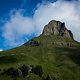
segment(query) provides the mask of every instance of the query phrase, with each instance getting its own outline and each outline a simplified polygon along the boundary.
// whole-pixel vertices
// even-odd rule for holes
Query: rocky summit
[[[61,40],[61,41],[56,39],[60,38],[67,39],[68,38],[74,40],[73,37],[73,35],[71,31],[67,29],[64,22],[57,21],[55,20],[51,20],[46,26],[45,24],[42,34],[40,36],[41,38],[42,36],[45,37],[49,36],[47,37],[52,36],[54,38],[53,43],[55,47],[56,45],[59,46],[64,46],[62,45],[70,47],[72,46],[75,46],[75,44],[69,41],[68,42],[66,41]],[[33,46],[31,47],[42,45],[40,44],[45,44],[45,41],[38,41],[34,39],[36,38],[29,40],[28,42],[23,45],[29,46]]]
[[[57,20],[53,20],[51,21],[46,25],[45,26],[43,30],[42,35],[46,36],[49,35],[58,35],[64,37],[72,38],[73,40],[73,35],[71,31],[67,29],[64,22],[56,21]]]

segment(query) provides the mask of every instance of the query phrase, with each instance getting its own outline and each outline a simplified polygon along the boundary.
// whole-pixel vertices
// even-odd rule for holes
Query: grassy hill
[[[44,79],[47,80],[80,80],[80,43],[77,42],[70,38],[67,38],[59,36],[50,35],[48,36],[41,36],[34,38],[34,40],[40,42],[40,44],[36,46],[32,46],[26,43],[19,47],[9,50],[1,52],[0,53],[0,69],[7,69],[13,66],[13,67],[18,68],[24,64],[27,65],[41,65],[43,70],[43,75],[44,77],[48,75],[49,75],[51,79]],[[29,73],[27,77],[26,75],[26,78],[20,77],[16,79],[18,80],[42,80],[42,77],[39,77],[39,76],[32,73]],[[0,80],[13,80],[10,76],[4,75],[5,76],[0,76]],[[55,76],[55,79],[53,79],[53,76]]]

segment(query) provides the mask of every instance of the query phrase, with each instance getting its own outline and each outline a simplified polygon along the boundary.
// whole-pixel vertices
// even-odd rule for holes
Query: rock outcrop
[[[33,39],[32,39],[25,44],[25,45],[34,46],[38,46],[42,43],[39,41],[37,41]]]
[[[51,21],[45,26],[43,30],[42,35],[46,36],[49,35],[58,35],[64,37],[72,38],[73,40],[73,36],[72,32],[65,27],[65,23],[63,21],[63,23],[59,21],[53,20]]]

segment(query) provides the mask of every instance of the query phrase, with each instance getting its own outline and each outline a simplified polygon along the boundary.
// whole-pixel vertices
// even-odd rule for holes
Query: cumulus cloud
[[[28,40],[27,38],[28,36],[32,36],[30,35],[34,34],[35,30],[35,26],[32,18],[26,17],[25,18],[21,12],[23,11],[16,11],[15,14],[11,14],[10,18],[11,19],[4,24],[4,28],[3,31],[4,29],[3,34],[4,39],[5,37],[5,42],[4,42],[7,46],[11,46],[12,47],[17,46],[23,43],[24,43],[25,39]],[[27,36],[27,37],[23,37],[26,36]]]
[[[53,3],[49,2],[40,4],[38,5],[36,10],[34,11],[34,15],[32,17],[24,16],[22,12],[23,11],[16,11],[15,14],[10,14],[10,20],[6,21],[6,24],[5,22],[3,29],[4,27],[3,31],[4,29],[3,34],[4,39],[5,37],[5,44],[11,46],[17,46],[23,43],[24,43],[24,38],[27,39],[28,39],[28,36],[32,36],[31,35],[35,34],[35,36],[37,36],[41,34],[44,27],[50,20],[59,20],[66,23],[66,27],[72,31],[74,35],[75,40],[80,41],[80,33],[79,35],[80,29],[80,1],[72,1],[70,2],[62,0],[59,0]],[[23,36],[27,36],[27,37],[25,37]]]

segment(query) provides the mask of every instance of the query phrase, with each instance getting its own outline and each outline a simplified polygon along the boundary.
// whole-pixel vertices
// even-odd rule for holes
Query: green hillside
[[[27,43],[26,43],[19,47],[9,50],[1,52],[0,53],[0,68],[1,70],[10,68],[11,67],[19,68],[20,67],[25,64],[25,65],[30,66],[28,65],[32,65],[34,66],[39,65],[41,66],[43,70],[43,74],[42,77],[39,77],[39,76],[32,73],[29,73],[25,78],[21,77],[18,77],[17,80],[80,80],[80,43],[77,42],[70,38],[67,38],[59,36],[50,35],[48,36],[40,36],[33,39],[35,41],[37,41],[41,44],[37,45],[31,45]],[[0,80],[12,80],[14,79],[7,75],[2,75],[1,77],[0,75]],[[49,76],[49,78],[45,78],[48,74]]]

